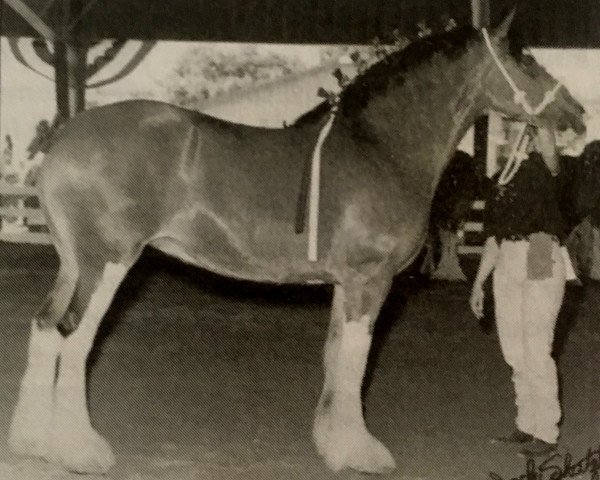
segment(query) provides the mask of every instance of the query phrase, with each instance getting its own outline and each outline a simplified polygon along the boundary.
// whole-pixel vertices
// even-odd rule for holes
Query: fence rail
[[[28,206],[25,206],[26,201],[33,199],[37,200],[38,196],[38,190],[32,186],[22,186],[8,183],[4,181],[0,181],[0,217],[1,221],[0,236],[0,241],[15,243],[44,244],[52,244],[51,238],[47,231],[47,225],[44,213],[40,208]]]
[[[459,255],[468,255],[472,254],[481,255],[483,251],[483,245],[477,244],[458,244],[457,249]],[[463,227],[463,232],[468,233],[474,233],[481,234],[483,231],[483,223],[480,221],[466,221]],[[481,200],[477,200],[472,203],[471,208],[472,212],[480,212],[484,210],[485,206],[485,201]]]
[[[37,208],[23,207],[0,207],[0,217],[5,217],[9,218],[14,217],[20,218],[21,217],[27,219],[27,225],[43,226],[47,225],[45,217],[41,209]]]
[[[31,186],[27,186],[17,185],[0,180],[0,195],[9,195],[23,197],[38,197],[38,188]]]
[[[51,245],[52,241],[50,236],[48,233],[40,232],[35,232],[26,231],[22,232],[0,232],[0,242],[21,243],[43,245]]]
[[[484,247],[479,245],[458,245],[457,249],[459,255],[467,255],[472,254],[481,255],[483,251]]]

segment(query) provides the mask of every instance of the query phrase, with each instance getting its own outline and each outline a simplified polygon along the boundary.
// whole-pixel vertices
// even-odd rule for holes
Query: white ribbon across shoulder
[[[323,144],[330,132],[338,109],[337,104],[334,104],[331,109],[328,120],[323,126],[321,130],[314,149],[311,162],[311,173],[310,178],[309,201],[308,224],[308,260],[312,262],[316,262],[318,258],[318,225],[319,217],[320,185],[321,153]]]

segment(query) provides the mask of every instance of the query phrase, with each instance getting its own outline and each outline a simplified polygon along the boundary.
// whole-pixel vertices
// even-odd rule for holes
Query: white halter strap
[[[519,132],[506,163],[497,181],[498,185],[502,186],[508,184],[514,177],[518,171],[523,161],[527,159],[528,155],[527,152],[528,142],[524,141],[525,132],[527,131],[528,125],[524,123]]]
[[[309,261],[316,262],[318,258],[318,224],[319,216],[321,155],[322,147],[331,130],[338,107],[335,103],[331,109],[328,120],[323,126],[321,130],[314,149],[311,164],[310,186],[309,193],[308,230],[308,250],[307,255]]]
[[[513,100],[516,104],[521,106],[528,115],[533,116],[538,115],[543,112],[546,107],[555,100],[558,91],[563,84],[559,81],[558,81],[553,89],[546,92],[540,104],[534,108],[528,102],[526,98],[526,92],[518,88],[516,84],[501,61],[494,49],[486,28],[482,28],[482,32],[486,45],[496,64],[504,77],[507,81],[512,90],[514,95]]]

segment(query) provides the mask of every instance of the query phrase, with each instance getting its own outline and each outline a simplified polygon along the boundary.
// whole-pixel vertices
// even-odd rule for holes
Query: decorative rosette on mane
[[[412,43],[430,36],[436,32],[424,21],[419,21],[415,33],[404,33],[397,28],[386,34],[381,37],[374,38],[366,51],[357,49],[350,52],[347,56],[355,67],[356,73],[352,78],[345,74],[338,68],[332,73],[338,82],[341,91],[347,87],[368,70],[372,66],[380,62],[384,63],[389,59],[391,55],[402,50]],[[443,31],[447,32],[456,28],[457,24],[453,18],[450,17],[442,19]],[[327,91],[321,88],[318,93],[320,96],[329,100],[331,96],[340,94],[331,91]]]

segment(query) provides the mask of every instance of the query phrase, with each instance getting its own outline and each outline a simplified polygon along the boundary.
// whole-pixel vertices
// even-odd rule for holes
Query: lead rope
[[[318,225],[319,217],[320,185],[321,153],[323,145],[331,130],[338,108],[337,104],[334,104],[331,109],[328,120],[323,126],[321,130],[314,149],[311,162],[311,167],[309,197],[308,228],[308,250],[307,255],[309,261],[316,262],[318,258]]]
[[[500,176],[499,177],[497,183],[501,186],[508,184],[514,177],[518,171],[522,163],[527,157],[527,152],[528,142],[524,141],[525,133],[529,125],[525,124],[521,127],[510,154]]]

